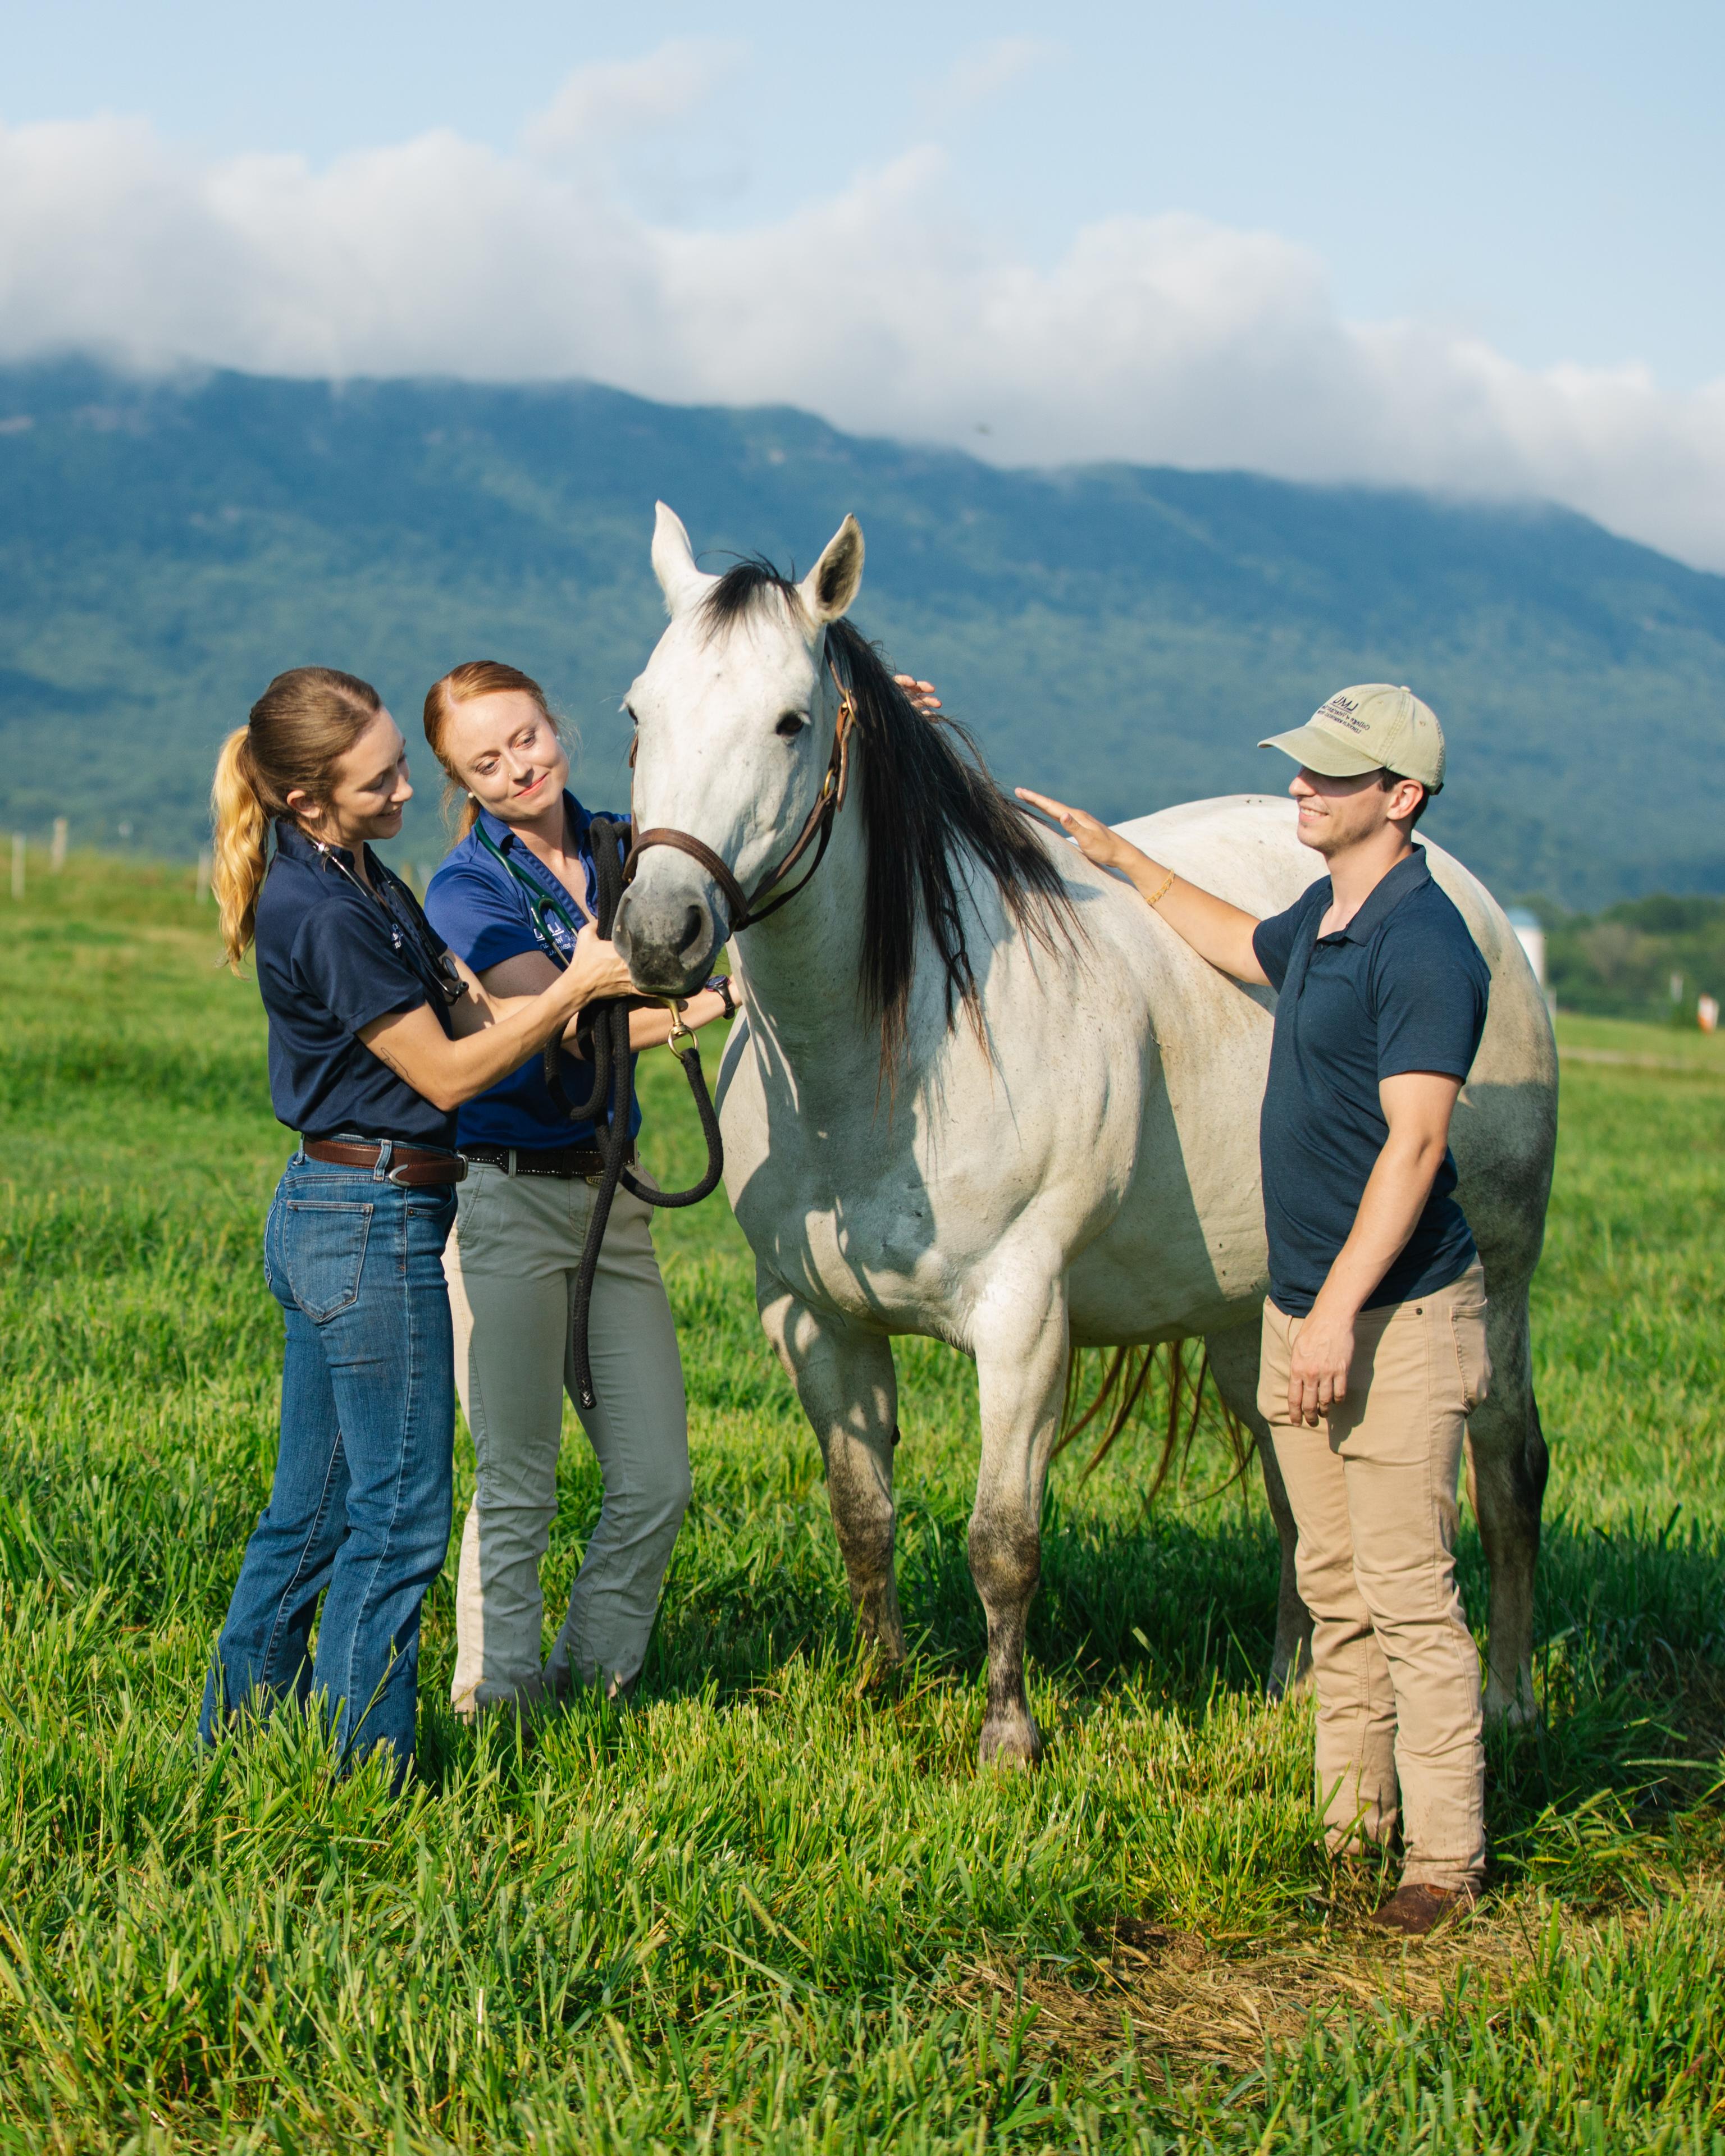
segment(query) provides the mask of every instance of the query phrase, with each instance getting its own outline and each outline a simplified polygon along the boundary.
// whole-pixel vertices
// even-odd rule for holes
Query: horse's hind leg
[[[757,1289],[762,1324],[796,1387],[802,1406],[819,1440],[826,1468],[830,1507],[860,1637],[890,1663],[903,1659],[904,1639],[894,1571],[893,1452],[896,1411],[896,1377],[890,1342],[885,1337],[854,1329],[812,1310],[778,1283],[761,1280]]]
[[[1260,1353],[1260,1326],[1255,1321],[1205,1338],[1210,1372],[1224,1404],[1255,1438],[1268,1502],[1281,1546],[1276,1631],[1269,1681],[1270,1695],[1274,1698],[1301,1686],[1310,1676],[1312,1622],[1298,1589],[1296,1570],[1296,1527],[1267,1425],[1257,1408],[1257,1385]]]
[[[1486,1714],[1520,1723],[1536,1713],[1532,1671],[1534,1581],[1548,1460],[1532,1386],[1527,1286],[1492,1296],[1488,1307],[1488,1342],[1492,1368],[1489,1394],[1470,1416],[1467,1443],[1468,1490],[1491,1569]]]

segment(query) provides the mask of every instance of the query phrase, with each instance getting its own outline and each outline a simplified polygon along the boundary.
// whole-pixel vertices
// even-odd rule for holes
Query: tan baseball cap
[[[1442,789],[1446,751],[1441,728],[1432,710],[1404,686],[1371,684],[1348,687],[1329,698],[1303,726],[1261,740],[1258,746],[1277,747],[1309,770],[1332,777],[1361,776],[1381,769],[1421,782],[1431,793]]]

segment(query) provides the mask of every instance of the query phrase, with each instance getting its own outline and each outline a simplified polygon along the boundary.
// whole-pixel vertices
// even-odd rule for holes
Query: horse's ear
[[[668,613],[675,618],[697,601],[716,579],[699,571],[683,521],[661,501],[656,504],[655,527],[651,550],[652,565],[665,598]]]
[[[854,515],[848,515],[798,589],[804,609],[815,624],[824,625],[842,617],[853,603],[861,584],[865,551],[863,535]]]

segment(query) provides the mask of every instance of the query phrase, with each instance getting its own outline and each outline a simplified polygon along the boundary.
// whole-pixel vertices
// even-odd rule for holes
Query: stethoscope
[[[584,921],[578,923],[562,899],[547,891],[495,843],[485,829],[482,815],[474,824],[474,831],[482,848],[495,859],[525,896],[530,922],[538,940],[558,967],[566,967]],[[559,921],[569,938],[570,951],[566,953],[547,924],[547,913]]]
[[[436,942],[412,893],[385,864],[373,860],[379,880],[368,886],[332,846],[314,838],[311,840],[326,866],[334,866],[365,898],[379,905],[388,923],[392,947],[406,959],[411,969],[445,1004],[452,1005],[467,993],[467,983],[462,980],[447,950]],[[398,892],[407,899],[405,916],[396,902]]]

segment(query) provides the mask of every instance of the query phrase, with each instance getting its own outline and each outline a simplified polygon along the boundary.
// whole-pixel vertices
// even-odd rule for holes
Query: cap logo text
[[[1358,734],[1368,731],[1368,723],[1358,717],[1357,703],[1343,696],[1337,695],[1327,701],[1315,716],[1327,719]]]

